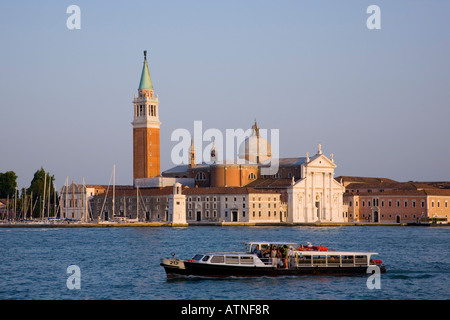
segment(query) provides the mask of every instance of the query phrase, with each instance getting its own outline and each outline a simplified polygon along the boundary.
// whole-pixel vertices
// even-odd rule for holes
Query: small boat
[[[321,275],[350,275],[371,273],[369,267],[379,268],[380,273],[385,273],[386,269],[381,260],[372,259],[372,256],[379,254],[374,252],[360,252],[331,250],[322,246],[299,246],[294,243],[272,242],[246,242],[246,250],[242,252],[218,252],[198,254],[191,259],[177,259],[173,252],[171,258],[161,259],[161,265],[164,269],[168,278],[184,276],[217,277],[252,277],[267,276],[271,277],[282,276]],[[285,255],[280,257],[270,252],[269,248],[281,251],[285,250]]]

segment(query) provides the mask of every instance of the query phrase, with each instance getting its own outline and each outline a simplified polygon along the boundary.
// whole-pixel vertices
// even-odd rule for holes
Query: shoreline
[[[275,223],[271,222],[267,223],[260,222],[256,223],[252,222],[197,222],[181,223],[159,222],[133,222],[131,223],[0,223],[0,228],[100,228],[123,227],[187,227],[206,226],[229,227],[249,227],[247,226],[264,227],[270,226],[277,227],[294,227],[298,226],[311,227],[333,227],[356,226],[410,226],[433,227],[448,227],[450,224],[426,225],[411,223],[381,223],[359,222],[335,223],[319,223],[285,223],[287,222]]]

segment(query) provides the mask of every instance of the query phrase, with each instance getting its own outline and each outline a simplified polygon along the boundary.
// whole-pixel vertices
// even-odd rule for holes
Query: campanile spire
[[[160,133],[159,108],[158,110],[159,101],[158,96],[155,94],[150,75],[147,59],[147,51],[144,51],[144,61],[138,91],[138,96],[134,98],[133,102],[134,108],[134,118],[132,122],[133,130],[133,175],[134,179],[141,178],[148,178],[155,177],[160,175]]]

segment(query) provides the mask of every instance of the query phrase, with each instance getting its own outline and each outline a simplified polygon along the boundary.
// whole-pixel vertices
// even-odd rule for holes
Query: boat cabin
[[[223,253],[199,254],[196,255],[191,259],[186,260],[189,262],[196,262],[210,264],[215,264],[249,266],[263,266],[267,265],[260,260],[255,254],[247,253],[230,252],[228,253]]]
[[[259,241],[256,241],[252,242],[246,242],[245,245],[246,246],[245,251],[248,253],[253,253],[258,245],[261,252],[265,252],[273,246],[277,247],[284,247],[285,244],[288,248],[294,249],[298,247],[298,243],[286,242],[275,242]]]
[[[371,255],[377,255],[377,253],[357,252],[345,252],[331,251],[327,252],[301,251],[295,251],[293,256],[290,257],[289,261],[290,265],[298,267],[311,266],[359,266],[378,265],[382,263],[381,260],[375,260],[371,259]]]

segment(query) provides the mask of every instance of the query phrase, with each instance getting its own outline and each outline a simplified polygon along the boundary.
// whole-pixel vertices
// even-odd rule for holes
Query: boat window
[[[241,256],[240,259],[240,263],[243,264],[249,264],[253,265],[253,257],[251,256]]]
[[[213,256],[210,261],[212,263],[224,263],[224,256]]]
[[[340,257],[339,255],[333,256],[335,255],[332,255],[328,256],[328,264],[338,264],[339,266],[340,262]]]
[[[324,255],[314,255],[313,258],[313,264],[316,265],[323,265],[321,264],[325,265],[326,263],[326,256]]]
[[[342,264],[354,264],[354,256],[342,256]]]
[[[260,248],[261,252],[265,252],[269,247],[269,244],[261,244],[261,247]]]
[[[250,248],[250,251],[248,252],[255,252],[253,251],[257,248],[255,247],[259,244],[252,244]]]
[[[311,265],[311,256],[309,255],[305,255],[299,254],[298,257],[298,264],[304,264]]]
[[[358,255],[360,256],[355,256],[355,264],[367,264],[367,256],[363,255]]]
[[[203,257],[202,261],[206,262],[206,260],[207,262],[210,256],[207,255]]]
[[[200,261],[203,257],[203,255],[195,255],[192,259],[196,261]]]
[[[226,256],[225,261],[228,264],[239,264],[239,256]]]

